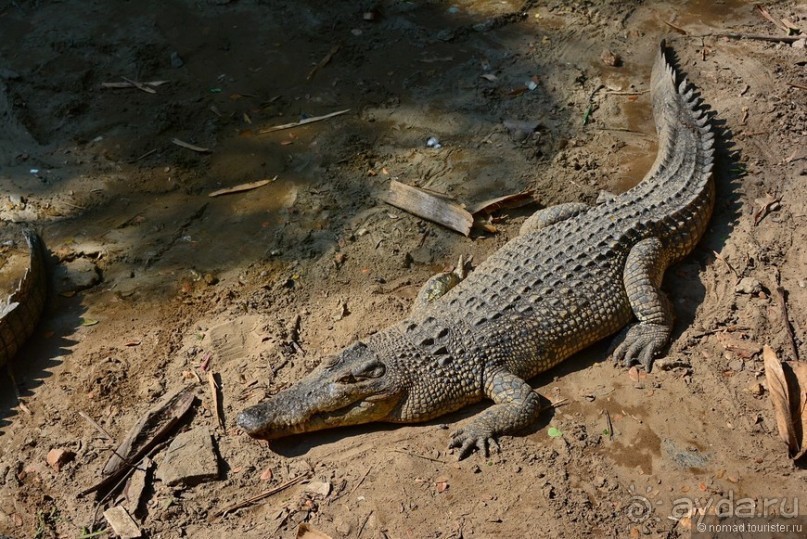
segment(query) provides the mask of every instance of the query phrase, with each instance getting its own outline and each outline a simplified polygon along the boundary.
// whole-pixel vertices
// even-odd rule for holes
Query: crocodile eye
[[[385,365],[379,361],[372,361],[365,364],[353,374],[356,380],[363,381],[361,380],[376,379],[382,377],[386,371]]]
[[[347,374],[343,376],[342,376],[336,380],[338,382],[336,383],[345,384],[352,384],[356,382],[356,378],[351,374]]]

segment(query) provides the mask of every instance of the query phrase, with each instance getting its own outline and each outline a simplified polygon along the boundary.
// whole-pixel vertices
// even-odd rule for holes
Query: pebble
[[[762,291],[762,287],[761,283],[757,280],[751,277],[743,277],[740,281],[735,288],[735,292],[752,295],[757,294]]]

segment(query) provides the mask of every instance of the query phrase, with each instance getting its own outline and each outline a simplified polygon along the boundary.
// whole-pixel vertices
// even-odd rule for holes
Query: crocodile
[[[44,249],[40,238],[35,232],[29,229],[23,229],[21,233],[27,244],[29,251],[29,260],[23,277],[5,302],[0,302],[0,367],[13,358],[22,346],[33,333],[43,310],[47,293],[47,280],[44,256]]]
[[[627,191],[593,207],[580,203],[568,203],[541,209],[524,221],[519,234],[490,256],[462,281],[433,301],[417,302],[406,320],[352,343],[296,384],[239,413],[236,424],[252,437],[270,440],[297,433],[377,421],[397,423],[424,422],[487,398],[494,403],[450,435],[449,448],[457,448],[460,460],[475,451],[488,455],[501,435],[514,434],[535,423],[541,412],[541,398],[526,381],[596,342],[615,334],[612,357],[626,367],[637,363],[648,371],[671,337],[674,314],[670,302],[660,288],[666,268],[691,252],[707,227],[716,197],[713,177],[714,135],[705,109],[693,87],[677,72],[666,44],[662,40],[651,72],[650,91],[659,143],[656,160],[642,181]],[[430,296],[447,277],[439,274],[427,282],[420,296]]]

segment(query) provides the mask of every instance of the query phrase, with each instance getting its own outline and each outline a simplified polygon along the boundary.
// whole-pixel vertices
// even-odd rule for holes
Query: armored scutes
[[[525,381],[591,344],[618,332],[634,319],[638,320],[619,335],[613,357],[627,365],[637,362],[649,370],[654,357],[665,347],[672,330],[673,312],[660,287],[665,269],[689,253],[702,235],[711,216],[715,194],[712,176],[714,138],[705,113],[685,79],[679,82],[663,41],[651,75],[651,93],[660,149],[653,167],[638,186],[596,207],[572,203],[543,209],[525,221],[521,234],[483,262],[473,273],[434,302],[418,303],[408,319],[351,345],[292,387],[239,414],[237,424],[253,437],[269,439],[331,427],[379,421],[403,423],[425,421],[489,397],[495,403],[452,435],[450,445],[459,448],[460,459],[477,449],[486,453],[499,435],[515,432],[535,422],[540,412],[539,397]]]
[[[44,261],[44,253],[40,238],[35,232],[25,229],[22,233],[27,243],[30,254],[28,265],[23,277],[15,289],[5,302],[0,301],[0,367],[15,356],[18,351],[34,331],[44,307],[47,291],[46,273]]]

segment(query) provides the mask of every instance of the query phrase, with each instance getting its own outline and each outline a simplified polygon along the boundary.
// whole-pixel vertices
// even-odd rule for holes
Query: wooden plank
[[[468,236],[473,224],[473,215],[458,203],[446,195],[437,194],[392,180],[388,191],[380,195],[381,200],[391,205],[422,218],[439,224]]]

